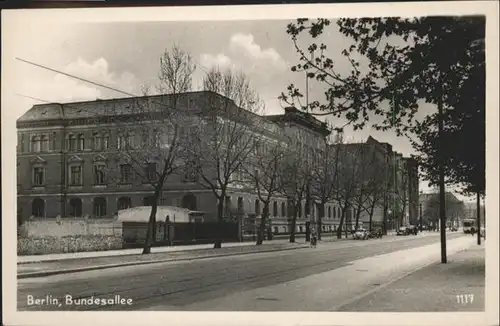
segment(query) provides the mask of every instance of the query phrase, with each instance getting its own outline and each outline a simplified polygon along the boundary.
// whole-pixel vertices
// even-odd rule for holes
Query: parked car
[[[355,231],[354,230],[353,237],[356,240],[367,240],[369,238],[369,234],[368,230],[363,229],[359,229]]]
[[[397,235],[399,236],[400,235],[408,235],[407,227],[403,226],[401,227],[399,227],[397,231]]]
[[[453,226],[449,229],[453,232],[457,232],[458,230],[459,229],[455,226]]]
[[[406,229],[407,235],[416,235],[418,234],[418,230],[416,226],[414,225],[409,225]]]
[[[372,238],[382,238],[383,232],[382,234],[382,229],[374,229],[369,233],[369,237]]]

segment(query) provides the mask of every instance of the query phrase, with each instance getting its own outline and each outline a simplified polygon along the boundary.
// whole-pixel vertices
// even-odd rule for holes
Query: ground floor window
[[[94,199],[94,203],[93,208],[95,218],[96,217],[101,217],[106,216],[106,199],[102,197],[98,197]]]
[[[122,210],[124,209],[131,208],[132,206],[132,202],[130,197],[121,197],[118,199],[118,203],[117,206],[118,210]]]
[[[36,217],[45,217],[45,204],[44,200],[40,199],[41,198],[37,198],[33,200],[32,205],[32,215]]]
[[[82,215],[82,200],[79,198],[72,198],[70,201],[70,212],[69,212],[71,217],[81,217]]]

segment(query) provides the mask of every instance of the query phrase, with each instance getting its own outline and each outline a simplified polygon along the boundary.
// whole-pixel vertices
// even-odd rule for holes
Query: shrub
[[[75,236],[53,237],[46,236],[44,237],[30,237],[18,238],[18,246],[17,251],[18,255],[35,255],[57,253],[88,252],[89,251],[100,251],[122,249],[122,238],[115,236],[93,235],[79,235]]]

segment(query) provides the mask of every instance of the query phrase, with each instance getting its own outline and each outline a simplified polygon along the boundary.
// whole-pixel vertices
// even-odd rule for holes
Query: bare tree
[[[359,144],[334,144],[337,158],[336,169],[337,170],[335,183],[336,189],[335,194],[335,198],[338,203],[341,210],[341,217],[337,231],[337,237],[341,238],[342,229],[346,218],[347,212],[352,206],[356,194],[358,178],[357,176],[360,158],[359,151]],[[346,228],[346,237],[347,235],[347,226]]]
[[[371,196],[370,179],[372,175],[372,165],[373,155],[372,148],[366,144],[358,144],[359,148],[353,155],[359,155],[356,159],[357,166],[356,173],[356,185],[354,194],[352,200],[352,206],[355,211],[355,229],[359,229],[359,221],[362,212],[364,212],[369,200]]]
[[[296,222],[299,211],[302,207],[302,201],[306,199],[309,184],[312,184],[312,174],[310,170],[305,145],[301,143],[299,139],[295,138],[291,138],[285,150],[284,158],[284,162],[281,167],[280,176],[281,174],[280,191],[287,197],[288,205],[287,213],[293,213],[290,222],[290,242],[295,243]]]
[[[196,67],[190,54],[173,45],[172,49],[166,49],[160,59],[159,83],[155,85],[159,95],[150,96],[150,86],[143,87],[144,97],[136,98],[131,106],[127,107],[124,116],[130,124],[126,128],[118,131],[118,158],[122,164],[120,166],[120,182],[125,184],[132,182],[135,175],[141,183],[150,185],[152,194],[149,198],[148,203],[151,207],[146,236],[143,249],[143,254],[150,253],[156,226],[156,216],[158,204],[161,197],[164,185],[170,176],[182,170],[185,160],[186,150],[189,146],[189,137],[183,133],[184,128],[194,123],[193,118],[188,112],[179,109],[185,97],[184,93],[191,89],[191,78]],[[123,104],[117,104],[123,111]],[[130,205],[124,204],[124,208]]]
[[[259,137],[260,139],[253,157],[249,158],[249,162],[242,165],[246,175],[248,175],[260,201],[264,204],[259,227],[256,245],[262,245],[264,238],[266,224],[270,214],[270,207],[271,199],[279,193],[281,189],[282,167],[284,163],[285,154],[284,149],[285,144],[281,140],[271,139],[264,137]]]
[[[364,209],[369,216],[369,229],[371,232],[373,225],[373,217],[376,207],[383,206],[383,200],[388,190],[388,186],[387,173],[386,174],[387,166],[384,157],[377,157],[377,153],[374,153],[370,172],[368,175],[367,185],[368,195],[365,202]]]
[[[397,223],[397,228],[402,226],[409,200],[408,191],[408,177],[404,170],[394,170],[394,175],[393,198],[392,207],[393,215]]]
[[[242,163],[246,161],[254,151],[258,142],[254,139],[261,117],[255,114],[263,105],[256,93],[251,87],[244,74],[235,74],[229,70],[223,71],[217,68],[212,68],[203,79],[204,90],[216,93],[209,97],[206,109],[203,113],[203,123],[198,124],[196,145],[191,152],[191,160],[195,163],[200,179],[200,184],[204,187],[211,190],[217,201],[217,217],[218,223],[223,223],[224,207],[228,189],[235,181],[234,175],[236,171],[240,170]],[[223,240],[219,237],[215,240],[214,248],[221,248]]]
[[[321,240],[322,222],[325,216],[325,204],[334,199],[335,199],[335,184],[337,169],[337,151],[335,147],[325,142],[325,145],[322,151],[318,154],[317,163],[312,170],[312,194],[320,201],[318,225],[318,240]]]

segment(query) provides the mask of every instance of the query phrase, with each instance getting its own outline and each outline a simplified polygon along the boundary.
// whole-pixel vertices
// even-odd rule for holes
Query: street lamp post
[[[422,207],[422,203],[419,203],[419,211],[420,227],[420,232],[424,231],[423,230],[423,222]]]

